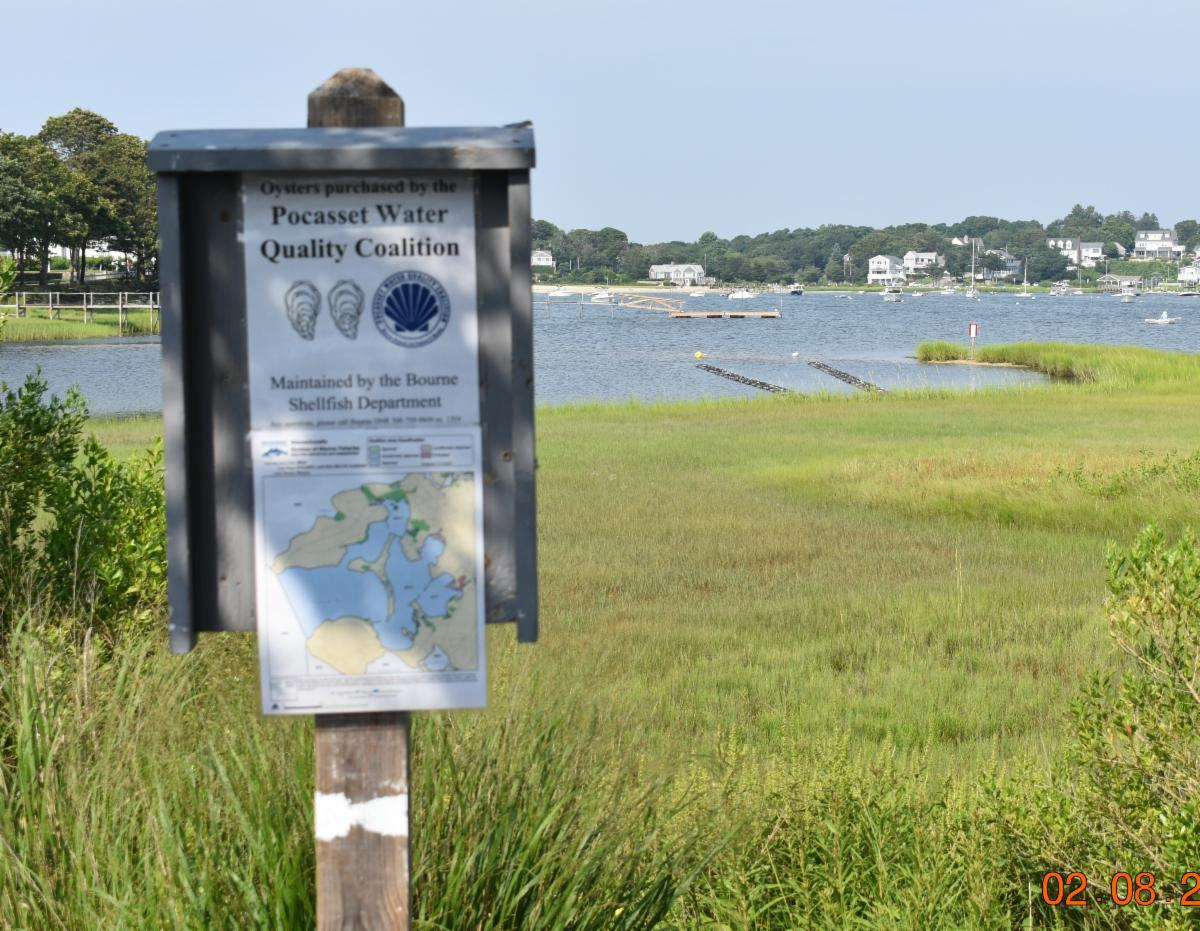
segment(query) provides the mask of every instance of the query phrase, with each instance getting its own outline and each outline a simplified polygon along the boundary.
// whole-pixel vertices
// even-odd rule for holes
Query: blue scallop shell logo
[[[417,348],[430,344],[446,330],[450,317],[450,301],[444,287],[433,276],[417,271],[406,271],[391,275],[377,288],[372,305],[372,312],[377,327],[384,337],[394,344],[407,348]]]

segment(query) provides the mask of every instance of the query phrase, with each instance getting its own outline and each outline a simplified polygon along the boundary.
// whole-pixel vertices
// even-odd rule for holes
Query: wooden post
[[[410,712],[389,712],[364,714],[316,715],[316,752],[314,809],[316,836],[317,931],[367,928],[380,931],[406,931],[410,928],[409,761]],[[308,96],[308,127],[404,126],[404,101],[370,69],[342,69]]]

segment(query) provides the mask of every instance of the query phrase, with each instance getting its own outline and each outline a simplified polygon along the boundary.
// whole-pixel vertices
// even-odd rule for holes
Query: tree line
[[[70,251],[70,281],[84,282],[87,252],[91,244],[101,242],[132,257],[130,272],[140,281],[157,276],[158,233],[155,178],[146,166],[147,141],[119,131],[115,124],[97,113],[78,108],[48,119],[36,135],[0,132],[0,246],[15,257],[18,275],[36,269],[40,286],[46,286],[52,246],[67,246]]]
[[[1068,261],[1060,252],[1047,246],[1047,237],[1062,236],[1105,243],[1105,255],[1118,257],[1117,244],[1131,251],[1138,230],[1160,228],[1156,214],[1146,212],[1138,216],[1127,210],[1105,216],[1091,206],[1075,205],[1066,216],[1044,224],[1036,220],[1010,220],[988,216],[971,216],[951,224],[907,224],[877,229],[865,226],[829,225],[723,238],[708,230],[693,242],[676,241],[648,244],[634,243],[618,228],[564,230],[545,220],[535,220],[532,226],[532,248],[551,250],[558,266],[551,279],[588,282],[629,282],[647,279],[651,264],[697,263],[704,266],[706,274],[726,282],[782,283],[797,280],[809,283],[865,282],[870,257],[881,254],[903,256],[907,251],[936,252],[945,259],[944,271],[959,278],[970,271],[971,246],[952,244],[951,239],[982,241],[975,258],[977,269],[999,271],[1006,265],[1002,256],[986,250],[1004,250],[1027,265],[1030,281],[1049,281],[1062,277]],[[1191,251],[1200,241],[1200,223],[1184,219],[1174,225],[1179,239]]]

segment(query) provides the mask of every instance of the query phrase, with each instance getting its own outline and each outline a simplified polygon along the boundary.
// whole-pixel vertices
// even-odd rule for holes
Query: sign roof
[[[159,132],[149,144],[147,162],[152,170],[162,172],[295,171],[488,170],[525,169],[535,166],[533,126],[525,123],[503,127],[421,127],[180,130]]]

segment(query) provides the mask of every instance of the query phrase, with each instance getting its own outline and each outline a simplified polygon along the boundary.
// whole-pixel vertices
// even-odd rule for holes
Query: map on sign
[[[304,468],[290,471],[277,462],[261,467],[259,572],[260,634],[264,641],[264,709],[270,713],[450,707],[482,703],[483,674],[478,472],[474,469],[396,473],[336,467],[340,459],[359,459],[342,446],[292,449],[282,442],[256,456],[303,461]],[[330,459],[329,474],[311,474],[312,463]],[[367,441],[364,452],[369,461],[379,448]]]

